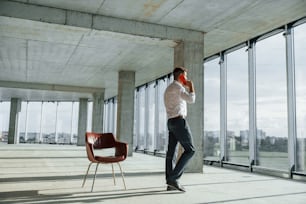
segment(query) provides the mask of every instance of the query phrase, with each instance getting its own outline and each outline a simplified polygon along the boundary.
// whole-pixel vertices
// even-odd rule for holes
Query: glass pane
[[[103,126],[104,126],[105,132],[110,132],[116,135],[116,127],[117,109],[117,99],[115,98],[110,98],[112,99],[108,99],[104,106],[104,114],[105,118]]]
[[[138,101],[138,93],[137,89],[135,89],[134,94],[134,115],[133,132],[133,148],[134,150],[137,146],[137,139],[138,123],[139,119],[138,118],[138,106],[139,108]]]
[[[79,102],[73,102],[73,106],[72,123],[72,137],[71,142],[72,144],[76,144],[77,142],[78,128],[78,124],[79,108]]]
[[[146,113],[147,131],[146,150],[152,152],[154,151],[155,143],[155,90],[154,85],[155,87],[155,82],[149,84],[146,90],[147,99],[146,104]]]
[[[138,150],[142,150],[144,149],[145,141],[145,87],[141,87],[139,90],[138,96],[139,96],[139,114],[138,118],[139,118],[138,124],[139,124],[137,139],[137,148]]]
[[[110,106],[109,102],[110,103],[108,99],[105,103],[104,108],[105,106],[104,115],[105,115],[104,118],[105,116],[103,127],[104,125],[104,132],[109,132],[109,127],[108,129],[109,125],[108,126],[109,122],[109,116]]]
[[[219,58],[206,62],[204,65],[204,148],[203,146],[204,154],[204,160],[220,160],[220,73]]]
[[[104,101],[103,108],[103,132],[107,132],[105,130],[106,116],[106,101]]]
[[[249,165],[249,140],[248,136],[249,120],[249,114],[248,91],[248,52],[246,52],[247,48],[244,47],[240,49],[231,53],[227,54],[227,121],[227,141],[228,157],[229,161],[236,163]]]
[[[57,117],[57,136],[58,140],[57,143],[64,144],[70,144],[71,140],[72,120],[72,102],[58,102]]]
[[[26,132],[27,123],[26,125],[27,121],[27,104],[29,103],[25,102],[21,102],[21,110],[19,114],[18,131],[19,139],[19,143],[25,143],[27,139],[26,133],[27,131]]]
[[[92,130],[92,116],[93,106],[93,102],[88,102],[88,106],[87,111],[88,109],[87,116],[87,130],[85,131],[91,132]]]
[[[9,126],[10,108],[10,102],[0,102],[0,142],[7,143],[8,141],[8,132]]]
[[[113,124],[111,132],[115,135],[116,135],[117,123],[117,103],[118,105],[117,100],[117,99],[115,96],[113,103],[113,120],[112,124]]]
[[[306,83],[305,85],[306,77],[306,61],[305,63],[306,55],[306,25],[305,23],[301,25],[294,28],[294,45],[295,49],[294,51],[295,55],[296,83],[296,110],[297,116],[296,114],[297,120],[297,157],[298,155],[297,162],[297,171],[306,173],[306,125],[305,127],[306,121]]]
[[[257,140],[258,158],[257,165],[277,169],[288,170],[289,166],[288,159],[288,146],[287,111],[287,102],[286,95],[287,97],[286,82],[286,58],[285,39],[281,33],[260,41],[256,45],[256,75],[257,119]]]
[[[168,140],[167,120],[166,109],[165,111],[164,100],[164,93],[167,86],[167,79],[162,79],[158,81],[158,105],[158,120],[157,118],[158,126],[158,130],[156,144],[156,149],[161,152],[166,152]]]
[[[113,102],[113,98],[109,100],[108,105],[108,132],[111,132],[113,128],[113,111],[114,113],[113,107],[114,109]]]
[[[27,122],[28,120],[27,126],[28,124],[27,130],[28,130],[27,134],[27,138],[26,142],[28,143],[32,143],[39,142],[40,137],[41,119],[42,102],[30,102],[28,103],[28,107]]]
[[[57,143],[58,142],[56,132],[56,116],[57,102],[43,102],[43,106],[42,123],[42,134],[40,138],[39,142],[51,144]]]

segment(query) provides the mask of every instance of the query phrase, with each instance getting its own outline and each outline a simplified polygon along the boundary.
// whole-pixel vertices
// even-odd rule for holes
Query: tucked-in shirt
[[[166,89],[164,95],[164,102],[168,119],[173,118],[180,116],[186,117],[187,115],[187,103],[194,103],[195,101],[195,93],[191,93],[186,90],[178,81],[174,80]]]

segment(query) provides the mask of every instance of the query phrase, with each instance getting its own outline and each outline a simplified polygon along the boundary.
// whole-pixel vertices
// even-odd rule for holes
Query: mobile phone
[[[183,84],[186,85],[187,83],[187,79],[185,75],[183,74],[182,73],[179,77]]]

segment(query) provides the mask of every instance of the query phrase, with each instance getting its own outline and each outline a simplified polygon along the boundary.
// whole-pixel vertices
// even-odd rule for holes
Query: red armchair
[[[128,148],[128,144],[123,142],[117,141],[112,133],[99,133],[87,132],[85,136],[85,141],[87,156],[90,162],[86,173],[84,177],[82,187],[84,187],[89,170],[92,164],[95,163],[97,164],[96,167],[92,185],[91,192],[93,191],[96,175],[97,170],[100,163],[111,164],[112,166],[112,172],[114,183],[115,186],[116,184],[114,170],[113,163],[117,163],[120,169],[125,190],[126,188],[124,177],[121,166],[119,162],[126,160]],[[104,149],[106,148],[115,148],[115,152],[114,155],[108,156],[101,156],[95,154],[95,150],[100,149]]]

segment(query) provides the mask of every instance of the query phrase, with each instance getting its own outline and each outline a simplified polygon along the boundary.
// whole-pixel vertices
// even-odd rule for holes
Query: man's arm
[[[186,83],[187,88],[188,86],[189,91],[186,91],[185,89],[184,93],[183,91],[181,96],[186,102],[190,103],[194,103],[195,101],[195,93],[194,86],[192,81],[188,80]]]

